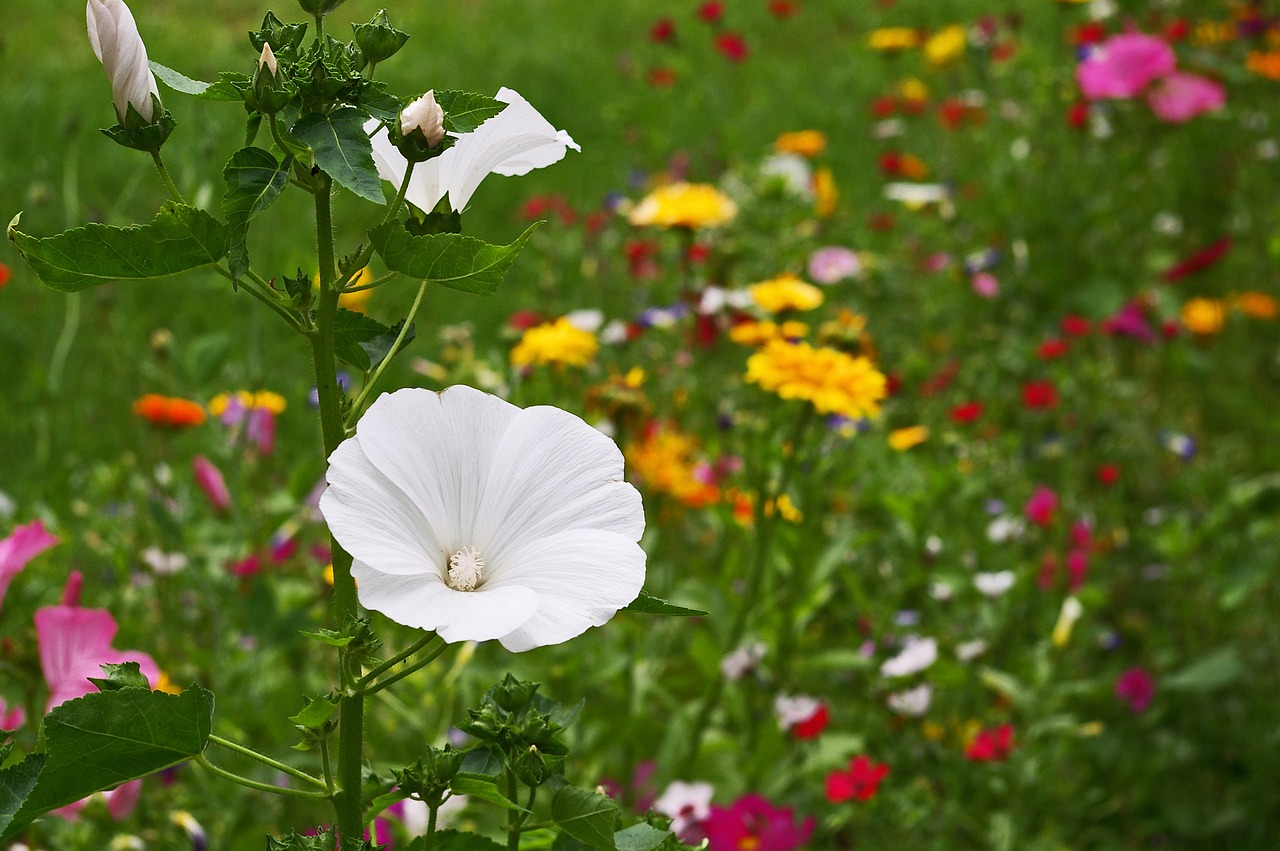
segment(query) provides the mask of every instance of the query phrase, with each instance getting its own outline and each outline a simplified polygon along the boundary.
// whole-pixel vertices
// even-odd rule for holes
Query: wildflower
[[[1118,698],[1126,702],[1134,714],[1140,714],[1148,708],[1154,696],[1155,687],[1153,678],[1146,670],[1140,667],[1134,667],[1128,669],[1120,675],[1115,684],[1115,692]]]
[[[937,641],[929,637],[924,639],[912,636],[908,638],[902,650],[895,656],[887,660],[881,665],[880,672],[885,677],[902,677],[917,673],[931,666],[937,660]]]
[[[992,520],[988,526],[986,532],[987,539],[994,543],[1000,543],[1021,537],[1024,530],[1024,524],[1020,519],[1011,516],[1001,515]]]
[[[737,205],[712,185],[704,184],[693,184],[681,182],[657,188],[637,204],[629,213],[629,221],[635,226],[682,227],[695,229],[717,227],[730,221],[737,215]]]
[[[213,508],[219,512],[226,512],[231,506],[231,497],[224,478],[220,470],[203,455],[197,455],[192,462],[193,473],[197,484],[204,493]]]
[[[809,276],[817,283],[827,285],[834,284],[840,281],[857,276],[862,271],[862,263],[856,252],[840,246],[828,246],[816,250],[809,256],[807,266]]]
[[[954,422],[960,424],[966,424],[974,421],[981,416],[984,410],[984,405],[979,401],[972,401],[952,407],[949,412],[949,418]]]
[[[1056,359],[1063,356],[1068,353],[1070,349],[1070,345],[1069,341],[1058,338],[1052,338],[1042,342],[1037,348],[1036,353],[1038,358],[1045,360],[1049,360]]]
[[[774,150],[780,154],[791,153],[811,158],[820,154],[825,150],[827,143],[826,135],[817,130],[803,130],[783,133],[774,141]]]
[[[1082,587],[1087,577],[1088,567],[1088,552],[1084,549],[1074,549],[1066,556],[1066,566],[1068,574],[1068,589],[1073,592]]]
[[[985,271],[981,271],[973,275],[970,281],[971,287],[974,293],[982,297],[990,299],[996,297],[999,293],[1000,287],[999,280],[989,272]]]
[[[920,717],[926,713],[931,703],[933,688],[929,683],[923,683],[915,687],[902,691],[889,694],[886,700],[888,707],[897,714],[912,717]]]
[[[1118,465],[1114,464],[1104,464],[1099,467],[1096,472],[1096,477],[1100,484],[1107,486],[1114,485],[1118,479],[1120,474],[1120,469]]]
[[[751,792],[739,798],[729,807],[712,805],[705,826],[710,851],[741,851],[746,848],[755,851],[792,851],[805,847],[816,823],[812,817],[797,826],[793,811],[786,808],[776,808],[763,796]]]
[[[1182,433],[1166,431],[1162,431],[1159,436],[1160,443],[1167,449],[1185,461],[1193,458],[1196,452],[1196,443],[1192,437]]]
[[[1146,318],[1145,306],[1141,299],[1135,299],[1125,304],[1116,314],[1105,319],[1101,325],[1102,332],[1108,335],[1121,335],[1126,336],[1148,345],[1154,344],[1157,339]]]
[[[829,721],[829,710],[823,702],[813,697],[802,695],[793,696],[779,695],[774,699],[774,712],[778,719],[779,728],[784,731],[791,731],[797,738],[804,739],[813,738],[820,734]]]
[[[887,383],[884,375],[876,369],[866,357],[854,357],[834,349],[813,347],[807,344],[773,340],[748,359],[746,380],[778,395],[784,399],[798,399],[810,402],[820,414],[841,414],[853,420],[878,415],[880,402],[887,396]]]
[[[976,639],[969,641],[960,643],[955,648],[956,658],[963,662],[969,662],[986,652],[988,645],[986,641],[982,639]]]
[[[146,50],[130,10],[122,0],[88,0],[86,9],[88,34],[94,54],[102,64],[111,82],[115,110],[121,125],[125,125],[129,107],[133,107],[145,122],[150,123],[156,118],[152,98],[159,102],[158,87],[149,66]]]
[[[896,52],[918,46],[922,40],[919,32],[913,29],[905,27],[886,27],[873,30],[870,34],[868,40],[870,47],[874,50],[885,52]]]
[[[717,50],[729,60],[736,63],[744,60],[748,54],[748,48],[744,37],[738,33],[724,32],[716,36],[715,43]]]
[[[407,626],[436,631],[448,642],[498,640],[512,652],[560,643],[604,622],[638,595],[645,576],[645,554],[636,543],[645,527],[640,493],[622,479],[624,457],[612,441],[574,415],[546,405],[523,409],[469,387],[453,386],[438,394],[414,387],[381,396],[358,422],[356,433],[332,453],[320,509],[337,541],[352,554],[361,604]]]
[[[587,366],[595,356],[599,348],[599,343],[595,335],[576,326],[566,317],[560,317],[554,321],[528,329],[511,353],[510,358],[513,365],[521,367],[549,364],[560,364],[580,367]]]
[[[932,204],[942,204],[951,198],[951,191],[946,185],[936,184],[895,182],[886,184],[883,189],[883,194],[886,199],[898,201],[911,208],[917,208]]]
[[[1024,407],[1031,409],[1048,409],[1056,407],[1059,402],[1055,385],[1051,381],[1038,380],[1025,382],[1022,388],[1022,399]]]
[[[1059,502],[1056,493],[1051,489],[1042,485],[1037,485],[1024,508],[1024,512],[1028,520],[1042,527],[1050,525],[1053,521]]]
[[[1231,237],[1225,236],[1208,246],[1193,253],[1164,271],[1160,277],[1164,282],[1172,283],[1204,269],[1216,263],[1232,249],[1233,243]]]
[[[9,710],[4,700],[0,697],[0,730],[7,731],[12,731],[16,730],[24,724],[26,716],[25,711],[20,705]]]
[[[768,7],[771,14],[780,19],[792,17],[800,11],[800,4],[795,0],[770,0]]]
[[[508,176],[518,176],[560,161],[570,148],[580,152],[580,147],[565,131],[556,129],[517,92],[503,86],[494,97],[506,105],[501,112],[485,121],[475,130],[458,136],[454,145],[438,156],[415,165],[405,199],[423,212],[431,212],[446,195],[453,211],[462,212],[483,178],[492,173]],[[374,118],[363,127],[371,136],[374,162],[382,179],[399,186],[408,167],[407,159],[391,143],[387,130]]]
[[[725,7],[723,0],[708,0],[699,6],[696,13],[698,18],[707,23],[717,23],[723,18]]]
[[[954,24],[943,28],[926,40],[922,49],[926,59],[937,68],[951,63],[963,55],[966,44],[966,35],[964,25]]]
[[[827,776],[825,786],[827,800],[832,803],[840,803],[853,799],[860,801],[870,800],[876,794],[879,784],[891,772],[887,764],[877,764],[864,755],[859,755],[851,760],[848,771],[832,771]]]
[[[1248,291],[1234,295],[1230,300],[1231,306],[1254,318],[1263,319],[1275,319],[1280,313],[1280,309],[1275,298],[1266,293],[1254,291]]]
[[[651,28],[649,34],[650,40],[659,43],[664,43],[674,41],[676,35],[674,21],[668,17],[664,17],[655,22]]]
[[[140,557],[142,562],[148,566],[155,573],[161,575],[172,575],[181,571],[187,566],[187,557],[181,553],[167,553],[154,546],[143,550]]]
[[[921,425],[909,426],[891,431],[888,437],[888,445],[897,452],[905,451],[926,441],[930,434],[928,427]]]
[[[830,168],[824,167],[816,170],[813,177],[813,193],[815,200],[815,214],[820,218],[828,218],[835,212],[838,201],[838,194],[833,173]]]
[[[1063,647],[1068,643],[1075,624],[1083,613],[1083,607],[1075,596],[1069,596],[1064,600],[1059,616],[1052,633],[1052,643],[1057,647]]]
[[[775,314],[790,310],[795,311],[806,311],[815,309],[823,304],[824,298],[821,290],[790,273],[785,273],[776,277],[751,285],[748,289],[752,298],[756,304],[768,313]]]
[[[1091,324],[1088,319],[1077,315],[1067,315],[1061,321],[1060,325],[1064,333],[1071,337],[1077,337],[1087,335],[1091,329]]]
[[[696,828],[705,821],[710,814],[714,787],[706,782],[687,782],[676,780],[671,782],[653,803],[653,809],[671,818],[670,831],[683,839],[691,828]]]
[[[674,85],[678,81],[677,73],[672,69],[665,67],[657,67],[650,70],[647,76],[648,83],[655,88],[668,88]]]
[[[655,427],[647,431],[640,442],[629,446],[626,451],[626,459],[635,475],[649,490],[670,495],[687,507],[698,508],[715,503],[720,497],[719,491],[713,482],[704,481],[698,474],[699,466],[693,458],[697,448],[696,441],[673,427]]]
[[[203,407],[197,403],[189,400],[157,394],[146,394],[134,402],[132,409],[134,413],[154,425],[176,429],[180,429],[200,425],[205,421],[206,415]]]
[[[1220,300],[1196,297],[1188,300],[1182,307],[1180,317],[1183,326],[1192,333],[1201,336],[1207,336],[1215,334],[1221,331],[1224,325],[1226,316],[1226,305]]]
[[[2,605],[7,588],[16,575],[24,569],[28,563],[38,555],[58,543],[58,539],[47,531],[41,521],[37,520],[15,528],[8,537],[0,541],[0,603]],[[4,725],[0,723],[0,729],[8,729]]]
[[[1206,112],[1219,110],[1224,106],[1226,98],[1225,89],[1220,83],[1199,75],[1183,72],[1174,72],[1160,79],[1147,93],[1147,104],[1161,120],[1171,123],[1183,123]]]
[[[995,572],[981,572],[974,575],[973,580],[975,587],[985,596],[994,598],[1001,596],[1011,589],[1015,581],[1015,574],[1010,570]]]
[[[1007,759],[1014,746],[1014,728],[1008,724],[1003,724],[995,728],[978,732],[971,743],[966,749],[965,757],[973,761],[1003,761]]]
[[[1076,79],[1085,97],[1091,100],[1108,98],[1127,99],[1135,96],[1157,79],[1175,73],[1176,57],[1171,47],[1163,39],[1137,32],[1113,36],[1093,50],[1076,68]]]

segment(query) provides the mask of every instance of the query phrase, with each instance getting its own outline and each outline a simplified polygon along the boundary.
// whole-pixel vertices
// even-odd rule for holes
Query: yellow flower
[[[579,367],[588,365],[597,353],[599,346],[598,341],[594,334],[576,327],[564,316],[554,321],[527,329],[520,341],[511,352],[510,359],[512,364],[519,367],[547,364],[562,364]]]
[[[741,345],[757,347],[776,339],[795,340],[803,338],[808,334],[809,325],[795,320],[789,320],[779,324],[768,320],[742,322],[730,327],[729,336],[732,341]]]
[[[898,161],[898,169],[902,175],[913,180],[922,180],[929,175],[929,168],[921,159],[910,153],[901,154]]]
[[[878,415],[880,402],[887,394],[886,378],[864,357],[854,357],[831,348],[815,348],[805,343],[792,343],[775,339],[748,359],[746,380],[785,399],[797,399],[810,402],[821,414],[839,414],[853,419]]]
[[[906,27],[887,27],[873,30],[869,37],[869,44],[871,48],[878,51],[893,52],[915,47],[920,43],[921,37],[917,30]]]
[[[1064,647],[1069,641],[1075,624],[1083,613],[1083,607],[1075,596],[1068,596],[1063,603],[1058,620],[1052,632],[1052,643],[1057,647]]]
[[[823,303],[824,297],[822,291],[817,287],[802,280],[793,274],[785,273],[774,278],[749,286],[749,293],[757,305],[767,312],[775,314],[786,310],[805,311],[816,309]]]
[[[161,671],[157,682],[152,690],[170,694],[181,694],[184,689],[173,681],[165,671]]]
[[[942,29],[929,38],[924,44],[923,51],[927,60],[935,66],[943,66],[951,63],[963,55],[966,44],[965,28],[958,24],[953,24]]]
[[[821,218],[826,218],[832,215],[835,211],[839,197],[833,174],[830,168],[823,167],[815,171],[813,178],[813,188],[815,200],[815,212]]]
[[[825,149],[827,142],[826,136],[821,131],[813,130],[805,130],[783,133],[775,140],[774,148],[777,153],[792,153],[807,157],[813,157],[822,153]]]
[[[783,493],[777,496],[770,508],[776,507],[777,512],[781,518],[790,523],[797,524],[801,523],[803,519],[803,514],[795,505],[788,494]]]
[[[898,86],[898,94],[904,100],[916,103],[923,103],[928,100],[929,92],[927,87],[922,81],[917,78],[908,78],[901,81]]]
[[[1220,332],[1225,322],[1225,304],[1220,300],[1196,297],[1188,300],[1181,309],[1181,322],[1192,333],[1198,335],[1211,335]]]
[[[897,429],[891,432],[888,437],[888,442],[891,448],[897,451],[904,451],[920,444],[929,438],[930,431],[926,426],[918,425],[909,427]]]
[[[1275,298],[1265,293],[1254,291],[1249,291],[1234,295],[1231,300],[1232,306],[1252,317],[1262,319],[1275,319],[1280,312]]]
[[[682,182],[657,188],[632,209],[628,219],[633,225],[640,226],[708,228],[720,226],[730,221],[736,216],[737,208],[735,203],[715,187],[707,184],[693,184]]]
[[[238,390],[233,394],[223,393],[216,396],[208,403],[208,409],[213,416],[220,417],[228,408],[233,398],[243,410],[248,411],[259,409],[265,409],[277,415],[283,412],[287,407],[287,402],[284,397],[277,393],[267,390],[252,392],[245,390]]]

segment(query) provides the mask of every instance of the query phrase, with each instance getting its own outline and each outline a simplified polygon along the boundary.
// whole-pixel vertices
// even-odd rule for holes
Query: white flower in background
[[[568,148],[581,150],[567,132],[555,128],[518,93],[504,87],[496,95],[496,100],[508,104],[500,113],[484,122],[474,131],[459,135],[455,144],[440,155],[415,166],[405,198],[421,211],[430,212],[447,194],[453,210],[461,212],[482,180],[491,172],[506,176],[517,176],[554,163],[563,158]],[[374,161],[380,177],[399,187],[409,163],[392,144],[385,129],[374,119],[363,125],[371,137]]]
[[[891,710],[897,714],[912,717],[920,717],[926,713],[931,703],[933,688],[930,684],[925,683],[904,691],[890,694],[887,698],[887,704]]]
[[[885,661],[880,668],[881,675],[891,677],[899,677],[911,675],[927,668],[936,661],[938,654],[936,639],[913,637],[908,638],[904,647],[897,655]]]
[[[689,828],[703,822],[709,817],[711,803],[714,793],[714,786],[705,782],[696,782],[688,783],[677,780],[671,782],[652,805],[654,810],[673,819],[669,829],[673,833],[679,835]]]
[[[639,595],[645,574],[645,554],[637,543],[645,527],[640,493],[623,480],[623,456],[615,443],[574,415],[548,405],[522,409],[470,387],[453,386],[440,393],[414,387],[381,396],[360,420],[355,433],[332,453],[320,509],[337,541],[353,556],[360,603],[406,625],[438,632],[447,642],[498,640],[515,652],[563,642],[601,624]]]
[[[86,12],[88,34],[94,53],[103,66],[111,83],[115,108],[120,123],[124,125],[130,103],[147,123],[154,120],[151,95],[159,96],[157,84],[149,66],[146,50],[130,10],[122,0],[88,0]]]
[[[167,553],[155,546],[145,549],[141,554],[141,560],[157,574],[170,575],[178,573],[187,566],[187,559],[183,553]]]
[[[975,586],[983,595],[994,598],[1001,596],[1011,589],[1016,580],[1013,571],[1006,570],[997,572],[981,572],[974,575],[973,580]]]
[[[956,646],[955,651],[957,657],[960,661],[967,662],[985,653],[988,648],[987,642],[982,639],[974,639]]]
[[[989,523],[986,532],[988,540],[994,543],[1001,543],[1013,539],[1019,539],[1023,534],[1025,527],[1024,522],[1019,518],[1007,515],[1002,515],[997,517]]]
[[[753,642],[739,647],[722,659],[720,665],[721,671],[725,678],[731,681],[740,679],[756,667],[763,659],[767,651],[767,646],[761,642]]]
[[[804,695],[789,696],[785,695],[778,695],[774,702],[774,710],[781,730],[785,731],[814,717],[822,709],[823,703],[816,698]]]
[[[796,153],[780,153],[768,157],[760,167],[761,176],[767,179],[772,178],[780,180],[790,194],[807,199],[813,197],[812,181],[813,179],[812,170],[806,158]]]
[[[932,203],[941,203],[950,199],[951,193],[948,187],[942,184],[934,183],[917,183],[895,182],[886,184],[883,189],[883,195],[886,199],[898,201],[910,206],[921,206]]]
[[[577,329],[591,333],[599,332],[604,323],[604,315],[601,311],[592,309],[580,309],[567,314],[563,317],[568,323]]]
[[[930,594],[936,601],[945,602],[951,599],[953,595],[953,589],[950,583],[940,580],[930,584]]]

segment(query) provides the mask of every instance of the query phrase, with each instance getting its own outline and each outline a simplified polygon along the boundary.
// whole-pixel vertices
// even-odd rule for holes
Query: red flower
[[[894,217],[888,213],[873,213],[868,216],[867,222],[868,226],[871,230],[881,232],[893,230],[896,225]]]
[[[959,373],[960,363],[957,359],[951,359],[940,368],[938,372],[923,383],[919,392],[922,397],[931,397],[944,391],[954,380]]]
[[[1013,747],[1014,728],[1007,723],[991,730],[981,730],[967,749],[965,754],[968,759],[975,761],[1003,761],[1007,758]]]
[[[1030,381],[1025,383],[1022,388],[1022,398],[1024,406],[1030,409],[1047,409],[1056,407],[1058,403],[1058,397],[1055,385],[1049,381]]]
[[[508,323],[510,328],[516,331],[523,331],[541,324],[545,321],[545,317],[538,312],[527,309],[516,310],[509,318]]]
[[[725,4],[719,0],[712,0],[705,2],[698,8],[696,15],[702,20],[708,23],[716,23],[720,21],[723,16],[725,8]]]
[[[11,274],[8,266],[4,263],[0,263],[0,290],[9,282]]]
[[[998,43],[992,48],[991,55],[993,61],[1006,61],[1011,58],[1017,52],[1017,42],[1011,40]]]
[[[1107,34],[1105,27],[1099,22],[1093,21],[1076,28],[1074,36],[1074,42],[1077,46],[1081,45],[1098,44],[1106,38]]]
[[[1190,24],[1183,18],[1176,18],[1165,27],[1164,33],[1166,40],[1173,42],[1180,41],[1186,38],[1190,32]]]
[[[1064,355],[1070,350],[1070,343],[1066,340],[1058,338],[1052,338],[1041,343],[1037,350],[1037,356],[1043,360],[1052,360]]]
[[[745,40],[739,33],[725,32],[716,37],[715,44],[717,49],[729,60],[735,62],[741,62],[747,57],[748,50]]]
[[[979,401],[973,401],[955,406],[949,411],[949,416],[952,421],[958,423],[963,424],[972,422],[982,415],[984,408],[983,404]]]
[[[944,128],[948,130],[956,130],[962,126],[968,113],[968,107],[964,102],[957,99],[947,98],[940,103],[938,109],[939,120]]]
[[[887,151],[881,155],[878,162],[878,166],[881,172],[889,176],[895,176],[900,172],[901,166],[901,155],[895,151]]]
[[[1058,557],[1053,553],[1046,553],[1043,558],[1037,580],[1039,586],[1044,590],[1049,590],[1055,585],[1059,567]]]
[[[797,825],[792,809],[776,808],[762,796],[752,793],[740,797],[729,807],[713,805],[705,824],[705,832],[713,851],[747,849],[759,851],[791,851],[805,847],[815,827],[815,820],[811,817]]]
[[[880,781],[891,772],[887,764],[876,764],[863,754],[852,760],[848,771],[833,771],[826,777],[826,797],[832,803],[840,803],[853,799],[865,801],[875,796]]]
[[[886,96],[874,98],[871,104],[871,109],[875,118],[885,118],[890,116],[897,110],[897,102],[894,98]]]
[[[1061,320],[1061,327],[1064,333],[1073,337],[1083,336],[1089,333],[1091,329],[1091,322],[1086,318],[1076,315],[1068,315]]]
[[[800,9],[799,3],[794,0],[771,0],[768,5],[769,11],[776,17],[782,19],[791,17],[797,13]]]
[[[1228,236],[1224,236],[1213,244],[1196,252],[1167,269],[1161,276],[1163,281],[1172,283],[1212,265],[1224,256],[1232,247],[1232,239]]]
[[[1077,101],[1070,106],[1067,112],[1067,121],[1070,126],[1076,129],[1083,129],[1087,124],[1089,116],[1089,106],[1087,102],[1083,101]]]
[[[1068,587],[1070,591],[1075,591],[1082,587],[1087,577],[1088,569],[1088,553],[1083,550],[1073,550],[1066,556],[1066,564],[1068,575]]]
[[[675,37],[675,26],[673,20],[667,16],[656,21],[651,28],[649,36],[651,41],[662,43],[673,41]]]
[[[1112,464],[1105,464],[1098,468],[1096,475],[1099,482],[1105,486],[1112,486],[1118,479],[1120,472],[1118,465]]]
[[[792,734],[798,739],[813,739],[820,735],[828,725],[830,718],[830,713],[828,707],[822,703],[815,712],[808,718],[795,724],[791,729]]]
[[[662,66],[649,70],[648,81],[650,85],[656,88],[667,88],[671,86],[676,82],[677,78],[676,71]]]

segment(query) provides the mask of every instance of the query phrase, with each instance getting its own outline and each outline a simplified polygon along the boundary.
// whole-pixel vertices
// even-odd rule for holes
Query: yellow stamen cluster
[[[778,340],[771,342],[748,359],[746,380],[785,399],[797,399],[810,402],[820,414],[837,414],[855,419],[879,414],[880,403],[887,395],[886,377],[865,357],[855,357],[831,348],[815,348],[805,343],[790,343]]]

